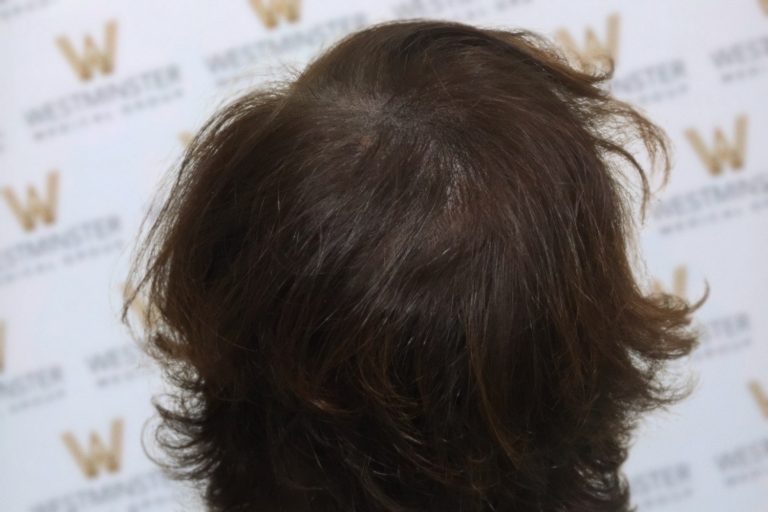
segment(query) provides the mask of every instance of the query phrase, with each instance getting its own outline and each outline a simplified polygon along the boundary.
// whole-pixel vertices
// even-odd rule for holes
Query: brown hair
[[[628,511],[629,489],[621,470],[632,432],[642,412],[672,404],[692,391],[662,380],[667,361],[690,353],[699,336],[688,324],[710,290],[694,305],[668,293],[643,293],[632,271],[633,191],[619,164],[628,163],[641,179],[643,217],[650,195],[647,174],[628,147],[638,141],[668,175],[670,141],[659,127],[600,87],[614,71],[589,73],[573,68],[555,45],[532,31],[481,28],[457,22],[416,19],[380,23],[344,37],[289,80],[275,80],[233,101],[208,121],[186,150],[174,181],[135,258],[131,274],[135,292],[124,301],[123,322],[136,293],[143,293],[153,314],[145,344],[176,388],[169,405],[154,401],[162,421],[156,438],[171,456],[172,475],[203,483],[210,510],[415,511]]]

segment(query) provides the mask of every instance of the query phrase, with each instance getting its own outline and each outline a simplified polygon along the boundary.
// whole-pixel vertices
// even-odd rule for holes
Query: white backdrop
[[[306,60],[346,33],[384,19],[420,17],[443,18],[479,24],[531,28],[586,56],[609,51],[618,63],[612,91],[641,108],[668,131],[675,145],[673,174],[641,233],[648,273],[663,288],[696,300],[709,280],[712,295],[695,320],[704,328],[703,344],[681,369],[697,377],[697,389],[687,401],[647,419],[639,430],[626,469],[638,510],[768,512],[768,229],[768,0],[379,0],[370,3],[333,0],[66,1],[62,0],[0,0],[0,511],[161,511],[198,509],[177,487],[166,482],[141,449],[141,432],[153,412],[148,398],[161,390],[156,371],[139,354],[117,317],[128,255],[142,214],[162,173],[174,163],[188,137],[223,100]]]

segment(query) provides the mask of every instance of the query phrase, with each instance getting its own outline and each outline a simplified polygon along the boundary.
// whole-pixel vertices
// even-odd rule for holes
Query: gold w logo
[[[250,0],[250,5],[256,12],[266,27],[272,29],[278,25],[280,16],[286,18],[289,22],[294,23],[299,20],[300,10],[300,0],[271,0],[268,7],[260,0]]]
[[[580,64],[588,69],[596,66],[596,62],[608,58],[615,62],[618,56],[619,38],[619,23],[620,19],[618,13],[612,13],[607,19],[606,37],[605,41],[601,40],[595,33],[591,27],[587,27],[586,32],[586,40],[583,50],[577,44],[569,31],[565,28],[561,28],[555,32],[555,38],[559,41],[566,51],[573,55]]]
[[[47,224],[52,224],[56,219],[56,211],[58,203],[58,197],[59,175],[57,171],[51,171],[47,177],[47,184],[45,200],[41,199],[36,189],[31,186],[27,187],[27,201],[24,205],[11,187],[5,187],[2,191],[2,195],[16,217],[22,228],[26,231],[32,231],[36,226],[36,218]]]
[[[713,149],[707,146],[696,129],[690,128],[685,131],[685,135],[711,175],[718,176],[727,162],[735,170],[740,170],[745,160],[747,132],[747,114],[741,114],[736,118],[735,127],[735,144],[730,144],[719,127],[715,128],[714,145]]]
[[[756,380],[753,380],[748,383],[748,386],[759,408],[767,420],[768,418],[768,394]]]
[[[123,433],[123,421],[120,417],[112,421],[109,447],[105,446],[96,432],[90,432],[89,447],[87,452],[82,448],[71,432],[62,433],[62,438],[65,445],[83,473],[87,478],[92,479],[97,477],[102,466],[107,472],[116,473],[120,468],[122,455]]]
[[[116,21],[111,20],[106,23],[103,49],[99,48],[90,35],[85,35],[83,54],[79,54],[66,36],[61,36],[56,39],[57,45],[81,81],[87,81],[91,79],[96,69],[106,76],[113,71],[114,65],[116,45],[117,25]]]
[[[673,277],[671,293],[679,297],[684,298],[686,297],[687,285],[687,271],[686,267],[681,265],[676,267],[673,272]],[[665,292],[665,286],[658,280],[654,279],[652,287],[654,293],[659,294]]]

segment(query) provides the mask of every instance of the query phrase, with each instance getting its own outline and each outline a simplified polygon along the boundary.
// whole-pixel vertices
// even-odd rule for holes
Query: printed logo
[[[705,320],[701,325],[702,329],[700,340],[701,344],[694,358],[719,357],[748,349],[753,343],[754,334],[750,315],[744,311],[738,311]]]
[[[687,282],[687,270],[685,266],[680,265],[674,268],[672,279],[672,287],[670,293],[684,299],[686,298]],[[661,281],[654,279],[652,285],[653,294],[666,293],[666,288]]]
[[[86,478],[92,479],[98,477],[101,467],[112,474],[120,470],[123,440],[123,418],[117,418],[112,421],[110,436],[110,444],[108,448],[95,431],[90,433],[90,442],[87,453],[81,446],[72,433],[66,432],[62,434],[62,440]]]
[[[707,145],[696,129],[690,128],[685,131],[686,136],[711,176],[717,176],[721,174],[725,166],[729,165],[736,172],[744,166],[746,148],[747,132],[747,117],[744,113],[735,118],[735,142],[731,144],[718,126],[715,130],[713,148]]]
[[[762,436],[750,441],[730,448],[713,457],[726,486],[743,485],[761,480],[765,475],[765,470],[768,466],[768,437]]]
[[[300,10],[300,0],[269,0],[269,6],[264,5],[266,2],[262,0],[249,0],[252,8],[258,15],[265,26],[270,29],[274,29],[278,24],[281,16],[291,23],[295,23],[299,20]]]
[[[650,510],[656,506],[663,505],[667,506],[673,502],[678,502],[689,498],[693,495],[692,474],[691,465],[687,462],[680,462],[675,464],[656,467],[642,473],[630,476],[630,486],[632,490],[633,500],[640,510]]]
[[[26,204],[22,203],[12,188],[7,186],[3,188],[2,194],[6,202],[17,219],[23,230],[28,231],[35,230],[38,218],[44,224],[53,224],[56,219],[56,212],[58,203],[59,175],[58,171],[52,171],[48,173],[45,197],[44,201],[33,186],[28,186],[27,193]]]
[[[104,75],[110,75],[114,69],[117,31],[117,21],[109,20],[105,26],[103,43],[100,48],[90,35],[85,35],[83,51],[78,52],[67,37],[61,36],[56,39],[56,43],[80,80],[85,82],[91,79],[95,71],[99,71]]]
[[[758,381],[753,380],[748,383],[749,389],[753,397],[764,417],[768,420],[768,393],[761,385]]]
[[[555,32],[555,39],[560,42],[564,49],[575,57],[580,64],[589,68],[597,66],[597,62],[609,57],[615,62],[618,56],[619,36],[619,13],[614,13],[608,16],[606,23],[606,35],[605,40],[601,40],[595,33],[591,27],[587,27],[586,32],[586,41],[583,49],[578,46],[568,29],[562,28]]]
[[[709,180],[697,188],[666,196],[653,208],[653,221],[657,223],[659,232],[665,235],[675,234],[688,230],[705,228],[720,222],[733,220],[768,210],[768,173],[744,173],[741,169],[745,166],[747,150],[747,114],[740,114],[735,117],[734,129],[725,131],[718,127],[714,134],[714,142],[708,134],[702,137],[698,130],[691,127],[685,130],[685,135],[702,164],[708,177],[717,179]],[[723,178],[728,173],[728,179]]]

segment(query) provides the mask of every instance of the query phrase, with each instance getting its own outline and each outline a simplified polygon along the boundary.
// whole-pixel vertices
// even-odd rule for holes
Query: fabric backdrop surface
[[[668,132],[674,144],[674,166],[669,185],[660,193],[640,234],[649,284],[696,300],[709,282],[712,296],[695,318],[705,333],[699,350],[676,368],[696,377],[696,390],[687,401],[648,417],[637,432],[625,470],[638,511],[713,512],[768,512],[768,121],[768,0],[379,0],[370,3],[335,0],[114,0],[110,1],[0,0],[0,405],[0,511],[191,511],[201,508],[187,489],[167,481],[141,448],[154,412],[149,399],[163,388],[156,370],[140,353],[117,317],[129,255],[141,218],[162,175],[175,163],[190,136],[223,101],[306,61],[345,34],[385,19],[442,18],[490,26],[530,28],[552,38],[573,54],[590,58],[606,52],[616,60],[616,73],[610,85],[615,95],[641,108]],[[146,313],[138,300],[131,314],[141,322]]]

